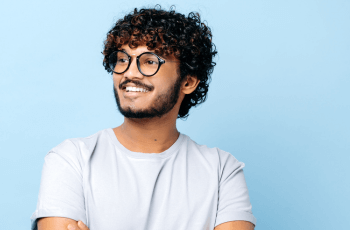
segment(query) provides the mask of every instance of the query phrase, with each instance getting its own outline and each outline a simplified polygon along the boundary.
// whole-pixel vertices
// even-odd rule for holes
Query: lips
[[[127,86],[126,88],[125,86],[125,91],[128,92],[140,92],[144,93],[150,91],[146,89],[141,87],[135,87]]]
[[[138,97],[147,95],[149,92],[153,90],[153,86],[149,86],[144,84],[141,82],[137,81],[133,81],[129,79],[128,79],[119,85],[119,89],[122,91],[122,95],[126,98],[128,98],[132,99]]]
[[[124,98],[134,99],[138,97],[146,96],[149,92],[149,91],[143,88],[139,87],[133,87],[127,86],[122,90]]]
[[[131,82],[130,80],[126,80],[126,81],[122,83],[119,85],[119,89],[124,90],[126,90],[126,88],[131,87],[140,88],[144,89],[148,91],[152,91],[153,90],[153,86],[149,86],[144,84],[140,82]],[[127,84],[130,83],[132,84]]]

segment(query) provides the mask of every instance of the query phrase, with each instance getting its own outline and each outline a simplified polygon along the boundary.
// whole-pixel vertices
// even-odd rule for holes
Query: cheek
[[[166,95],[170,93],[172,89],[170,88],[173,86],[168,83],[170,82],[162,82],[158,84],[156,85],[158,86],[155,86],[154,90],[151,94],[150,100],[152,97],[152,99],[156,98],[160,96]]]
[[[121,84],[123,79],[123,76],[115,74],[116,73],[113,73],[112,78],[113,79],[113,83],[115,86],[119,86],[120,82]],[[125,82],[125,79],[124,80]]]
[[[169,72],[161,71],[163,72],[159,73],[159,77],[157,80],[157,81],[152,82],[156,89],[158,93],[161,92],[167,92],[173,88],[175,84],[178,77],[176,70],[172,69],[171,69],[167,71]]]

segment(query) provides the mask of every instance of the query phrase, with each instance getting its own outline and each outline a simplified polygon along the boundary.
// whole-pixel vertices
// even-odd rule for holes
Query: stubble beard
[[[157,97],[149,107],[144,109],[131,108],[129,105],[126,109],[121,107],[119,96],[115,87],[113,87],[114,93],[115,98],[119,112],[125,117],[130,118],[148,118],[161,117],[169,112],[174,107],[178,100],[181,86],[181,79],[182,78],[178,77],[173,87],[170,88],[168,92],[157,96]]]

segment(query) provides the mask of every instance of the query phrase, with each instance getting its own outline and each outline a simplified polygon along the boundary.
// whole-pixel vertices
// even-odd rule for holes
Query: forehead
[[[138,47],[134,48],[130,48],[129,45],[126,44],[121,46],[120,49],[123,50],[130,55],[134,55],[137,56],[145,52],[152,52],[156,53],[155,50],[156,49],[147,49],[149,48],[145,45],[139,45]],[[157,55],[166,60],[176,60],[175,56],[173,54],[165,56],[166,55],[157,54]]]
[[[154,50],[148,50],[147,46],[139,46],[135,48],[130,48],[129,45],[124,45],[120,47],[122,48],[121,49],[125,51],[130,55],[138,55],[145,52],[154,52]]]

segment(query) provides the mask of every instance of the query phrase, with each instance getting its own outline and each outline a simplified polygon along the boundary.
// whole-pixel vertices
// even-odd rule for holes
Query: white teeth
[[[149,91],[143,88],[130,87],[126,87],[126,92],[147,92]]]

